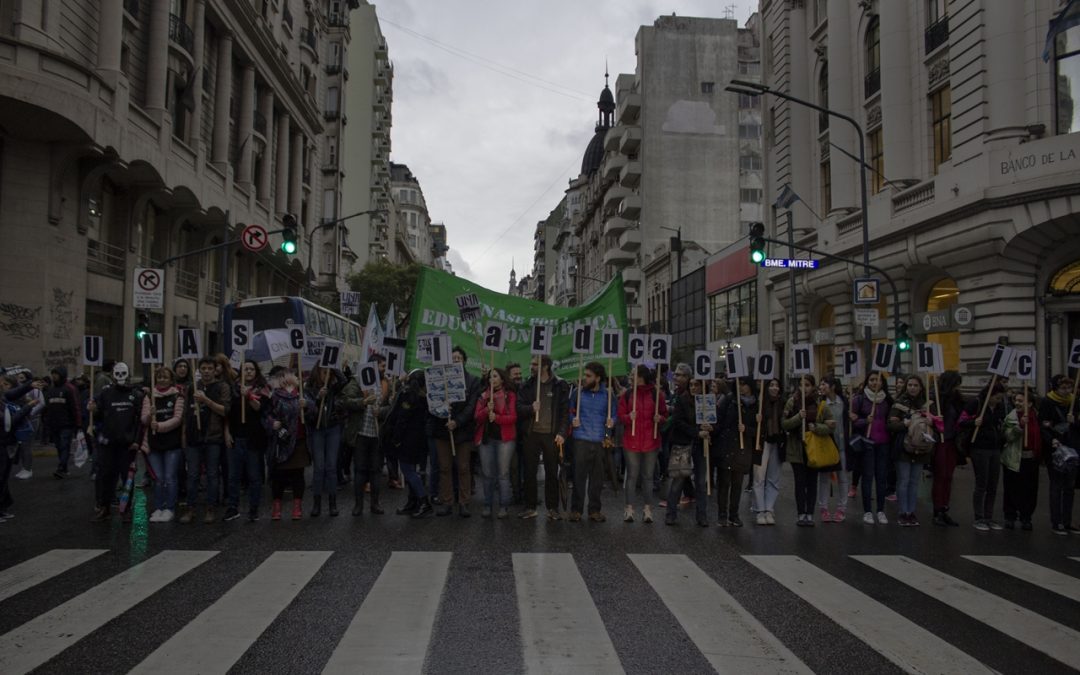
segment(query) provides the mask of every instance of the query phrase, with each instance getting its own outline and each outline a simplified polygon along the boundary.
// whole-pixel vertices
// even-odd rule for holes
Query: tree
[[[375,260],[368,263],[361,271],[350,276],[348,280],[350,289],[360,293],[361,308],[360,321],[365,321],[369,313],[371,303],[375,302],[378,314],[382,319],[391,304],[395,305],[399,322],[409,311],[421,268],[419,264],[398,265],[382,260]]]

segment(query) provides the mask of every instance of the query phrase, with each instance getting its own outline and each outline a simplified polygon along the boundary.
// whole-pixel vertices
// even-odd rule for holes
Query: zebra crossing
[[[758,607],[737,599],[738,591],[685,555],[664,553],[624,554],[705,660],[719,673],[811,673],[807,648],[786,644],[762,618]],[[392,551],[322,668],[324,673],[420,673],[433,668],[425,662],[441,613],[455,611],[443,603],[455,554],[447,552]],[[161,644],[146,647],[148,654],[130,673],[228,673],[320,573],[335,554],[331,551],[274,551]],[[634,665],[624,662],[573,553],[510,553],[520,627],[518,643],[497,647],[518,650],[527,673],[624,673]],[[796,555],[744,555],[730,564],[744,564],[759,581],[785,589],[901,670],[914,673],[995,672],[988,664],[838,576]],[[29,673],[143,603],[152,603],[159,592],[214,559],[219,551],[165,550],[87,589],[0,636],[0,674]],[[984,588],[903,555],[850,555],[846,560],[966,617],[986,631],[986,639],[1007,636],[1064,666],[1080,669],[1080,631]],[[1066,573],[1013,556],[962,555],[956,564],[1018,580],[1021,588],[1038,589],[1068,606],[1072,617],[1080,598],[1080,565]],[[100,549],[55,549],[0,571],[0,615],[8,601],[107,553]],[[319,617],[310,617],[301,630],[320,631]]]

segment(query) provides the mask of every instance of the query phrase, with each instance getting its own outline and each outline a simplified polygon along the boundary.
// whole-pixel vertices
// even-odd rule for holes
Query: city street
[[[272,521],[182,525],[146,523],[141,494],[134,525],[88,523],[93,484],[82,474],[59,483],[46,475],[16,484],[17,516],[0,527],[0,673],[226,672],[265,673],[369,672],[488,673],[543,672],[956,672],[1065,672],[1080,665],[1080,536],[1053,537],[1043,508],[1036,514],[1035,531],[976,532],[970,525],[971,470],[960,471],[953,503],[960,528],[866,526],[859,520],[799,529],[791,521],[790,474],[786,466],[777,527],[698,528],[685,508],[678,527],[621,523],[622,497],[604,491],[606,523],[437,518],[415,521],[393,515],[352,517],[349,491],[343,491],[341,517]],[[393,491],[384,506],[395,507],[405,494]]]

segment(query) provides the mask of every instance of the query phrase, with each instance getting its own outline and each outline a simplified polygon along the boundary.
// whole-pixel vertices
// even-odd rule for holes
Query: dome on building
[[[603,161],[605,152],[604,147],[604,139],[608,130],[606,127],[597,126],[595,133],[587,147],[583,156],[581,168],[581,175],[588,176],[599,169]]]
[[[598,103],[599,109],[604,112],[615,112],[615,99],[608,85],[606,83],[605,86],[601,93]]]

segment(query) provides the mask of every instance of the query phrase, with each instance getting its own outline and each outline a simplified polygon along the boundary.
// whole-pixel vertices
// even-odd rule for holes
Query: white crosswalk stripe
[[[1002,598],[904,556],[857,556],[853,558],[997,630],[1074,668],[1080,668],[1080,633]]]
[[[103,549],[55,549],[0,572],[0,602],[23,591],[107,552]]]
[[[718,673],[812,673],[809,669],[757,620],[685,555],[649,554],[641,555],[629,554],[630,558],[676,618],[698,648]]]
[[[984,556],[964,555],[963,558],[996,570],[1070,599],[1080,601],[1080,579],[1056,571],[1012,556]]]
[[[331,556],[330,552],[289,551],[275,553],[133,669],[132,673],[226,673],[311,579]]]
[[[332,655],[323,673],[421,673],[448,573],[452,553],[440,552],[394,552],[385,566]]]
[[[896,665],[909,672],[922,673],[945,673],[949,672],[986,673],[994,672],[967,654],[879,602],[796,556],[750,556],[743,558],[810,604]]]
[[[624,672],[603,622],[583,579],[570,553],[513,553],[513,564],[523,643],[526,671],[532,673],[620,674]]]
[[[132,608],[178,578],[217,555],[217,551],[165,551],[117,575],[0,637],[0,672],[9,675],[27,672],[43,664],[98,628]]]

